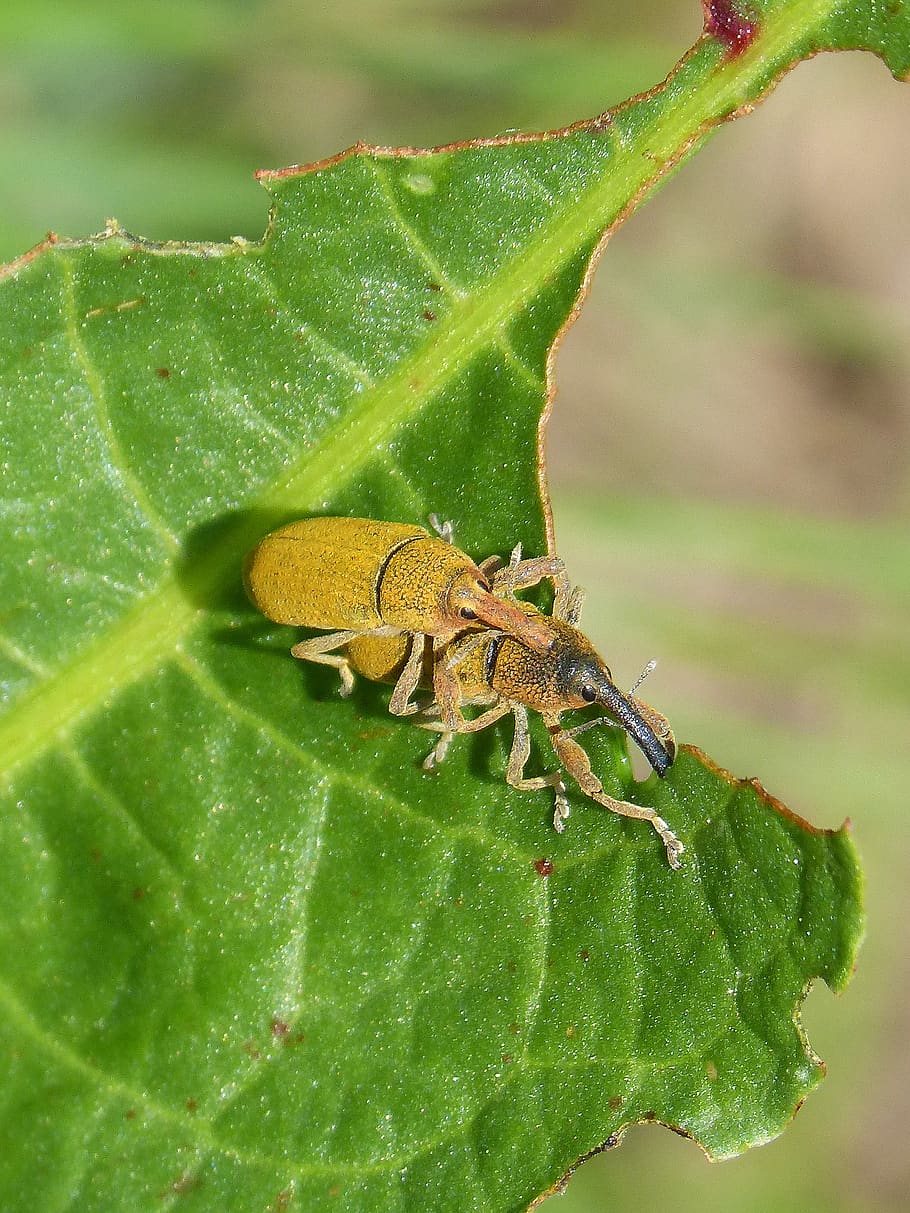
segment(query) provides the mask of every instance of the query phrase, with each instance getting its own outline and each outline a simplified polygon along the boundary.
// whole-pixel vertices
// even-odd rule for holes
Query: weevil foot
[[[431,513],[428,517],[431,526],[444,541],[448,543],[453,543],[454,529],[453,522],[450,520],[440,521],[439,515],[435,513]]]
[[[566,823],[571,811],[564,783],[560,782],[554,787],[554,804],[553,827],[559,833],[563,833],[566,828]]]
[[[674,869],[678,870],[681,866],[680,858],[685,849],[684,845],[669,828],[662,818],[656,816],[651,822],[664,843],[669,865]]]
[[[433,771],[444,761],[452,741],[454,733],[445,729],[434,747],[426,756],[422,764],[424,770]]]

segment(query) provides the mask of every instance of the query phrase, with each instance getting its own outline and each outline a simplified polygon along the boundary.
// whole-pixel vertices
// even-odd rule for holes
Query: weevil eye
[[[459,613],[463,619],[470,620],[477,620],[477,615],[473,610],[467,607],[461,607]]]
[[[582,699],[588,703],[593,703],[596,699],[596,691],[591,685],[583,685],[580,692]]]

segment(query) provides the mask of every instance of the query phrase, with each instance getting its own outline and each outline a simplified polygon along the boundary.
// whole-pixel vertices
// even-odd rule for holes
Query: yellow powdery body
[[[265,536],[247,558],[243,579],[251,601],[267,617],[279,623],[323,629],[371,630],[386,625],[410,627],[380,615],[379,588],[391,556],[402,546],[422,539],[451,550],[443,541],[433,541],[423,527],[348,517],[301,519]]]

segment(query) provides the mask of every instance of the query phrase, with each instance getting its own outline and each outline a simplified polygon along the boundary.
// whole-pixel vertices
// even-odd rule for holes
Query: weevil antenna
[[[657,659],[651,659],[646,665],[638,676],[629,690],[629,695],[633,695],[636,691],[657,666]]]

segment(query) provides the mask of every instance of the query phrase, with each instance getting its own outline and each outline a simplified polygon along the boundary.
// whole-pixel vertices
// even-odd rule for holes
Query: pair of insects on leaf
[[[243,579],[252,602],[269,618],[280,623],[332,631],[293,646],[293,656],[338,668],[344,696],[351,692],[355,674],[394,685],[389,708],[394,715],[417,715],[420,726],[441,733],[424,764],[429,769],[442,761],[455,734],[479,731],[512,712],[515,731],[506,776],[509,785],[526,791],[552,786],[555,796],[554,826],[562,832],[569,810],[562,770],[534,778],[523,775],[530,753],[528,710],[540,712],[561,765],[588,798],[618,814],[649,822],[662,839],[670,865],[677,869],[683,846],[656,811],[608,796],[576,737],[589,728],[604,723],[621,726],[638,745],[658,775],[664,775],[675,758],[675,742],[667,720],[633,693],[621,693],[602,659],[577,625],[583,593],[570,587],[562,562],[554,556],[523,560],[518,546],[506,566],[495,556],[477,564],[453,545],[451,525],[432,520],[437,536],[417,526],[353,518],[315,518],[292,523],[264,537],[246,560]],[[557,591],[551,616],[514,595],[546,579],[552,579]],[[607,714],[571,729],[562,727],[561,712],[596,704]],[[413,698],[422,686],[432,691],[432,701],[417,704]],[[486,709],[470,720],[461,711],[468,705]]]

